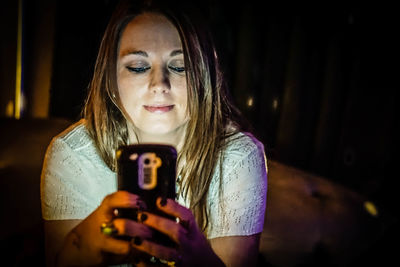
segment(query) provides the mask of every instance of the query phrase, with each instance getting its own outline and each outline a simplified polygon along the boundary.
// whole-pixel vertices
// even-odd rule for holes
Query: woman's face
[[[144,13],[134,18],[126,27],[122,34],[117,64],[117,74],[119,95],[124,109],[134,125],[134,129],[144,141],[146,136],[156,136],[169,135],[181,132],[188,120],[187,109],[187,87],[182,46],[178,32],[171,22],[161,15],[154,13]]]

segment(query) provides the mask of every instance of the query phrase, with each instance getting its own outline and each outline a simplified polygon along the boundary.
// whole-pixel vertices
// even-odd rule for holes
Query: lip
[[[144,105],[143,107],[148,111],[152,113],[161,114],[171,111],[174,107],[174,105],[167,105],[163,104],[159,105],[158,104],[154,105]]]

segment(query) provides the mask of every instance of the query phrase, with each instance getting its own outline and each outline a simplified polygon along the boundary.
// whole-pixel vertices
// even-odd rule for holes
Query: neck
[[[180,127],[174,131],[166,134],[154,134],[140,131],[140,130],[134,127],[129,127],[129,134],[131,144],[140,143],[167,144],[175,147],[178,153],[179,153],[182,148],[184,141],[186,129],[186,124],[185,126]]]

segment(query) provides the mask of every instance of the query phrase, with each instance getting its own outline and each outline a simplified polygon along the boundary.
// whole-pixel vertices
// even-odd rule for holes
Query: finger
[[[140,212],[139,216],[142,216],[142,214],[145,214],[147,218],[144,222],[143,220],[142,223],[168,236],[174,241],[178,244],[181,244],[183,239],[182,238],[186,237],[188,233],[187,229],[186,229],[176,222],[161,216],[145,212]]]
[[[103,246],[102,251],[112,253],[118,255],[127,255],[129,254],[131,250],[131,246],[129,241],[120,240],[113,238],[106,238],[103,244]]]
[[[193,216],[191,210],[179,204],[175,201],[171,199],[164,199],[167,201],[163,203],[162,199],[163,198],[159,197],[156,202],[159,209],[164,212],[168,214],[181,219],[181,220],[188,221],[188,222],[193,221]]]
[[[139,236],[143,238],[144,239],[149,239],[153,237],[153,232],[150,228],[143,224],[127,219],[118,218],[113,220],[114,225],[118,231],[118,235],[132,236]]]
[[[140,201],[138,196],[134,194],[132,194],[126,191],[118,191],[116,192],[106,196],[103,201],[102,204],[106,210],[105,212],[110,213],[110,214],[117,208],[139,208],[139,203]]]
[[[180,258],[179,254],[177,250],[173,248],[163,246],[159,244],[157,244],[147,240],[143,240],[137,237],[133,239],[132,240],[131,244],[132,248],[139,250],[157,258],[169,261],[176,261]]]

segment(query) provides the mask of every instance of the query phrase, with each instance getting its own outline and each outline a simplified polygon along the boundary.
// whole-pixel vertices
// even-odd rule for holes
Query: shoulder
[[[210,226],[207,231],[207,237],[212,238],[226,236],[235,236],[250,235],[261,232],[263,228],[264,215],[266,199],[267,183],[267,175],[266,160],[264,150],[264,145],[250,133],[240,132],[233,135],[228,138],[224,149],[220,159],[219,165],[215,171],[213,179],[210,184],[208,199],[210,216]]]
[[[70,126],[65,130],[56,136],[54,137],[52,142],[62,142],[69,146],[72,150],[79,150],[83,148],[93,144],[93,140],[90,137],[86,127],[86,122],[83,118],[81,120],[75,123]]]
[[[85,125],[85,121],[83,120],[75,123],[53,138],[47,150],[42,170],[41,183],[42,211],[45,219],[80,219],[84,218],[97,207],[104,197],[108,194],[115,191],[116,187],[116,183],[115,174],[107,167],[97,151],[96,147],[87,130]]]
[[[70,152],[79,154],[83,156],[95,153],[96,151],[95,144],[93,140],[90,136],[88,131],[86,127],[86,122],[83,118],[77,122],[73,124],[59,134],[54,137],[49,145],[48,152],[64,152],[67,150]]]
[[[72,157],[81,162],[92,165],[97,168],[98,167],[109,169],[101,158],[96,147],[94,140],[90,136],[88,131],[86,127],[86,122],[83,118],[81,120],[73,124],[65,130],[53,138],[47,150],[46,157],[49,161],[51,157],[52,158],[63,158],[67,159]]]
[[[232,161],[239,161],[252,155],[258,157],[264,158],[264,144],[260,141],[250,133],[246,132],[239,132],[227,138],[226,143],[225,149],[224,149],[223,153],[225,160]]]
[[[250,186],[252,184],[256,185],[264,182],[266,178],[267,168],[267,164],[264,149],[264,145],[256,138],[252,134],[244,132],[238,132],[228,138],[224,149],[219,160],[217,167],[214,173],[214,178],[211,184],[211,191],[216,190],[218,191],[218,184],[223,183],[226,187],[237,188],[237,185],[245,183]]]

